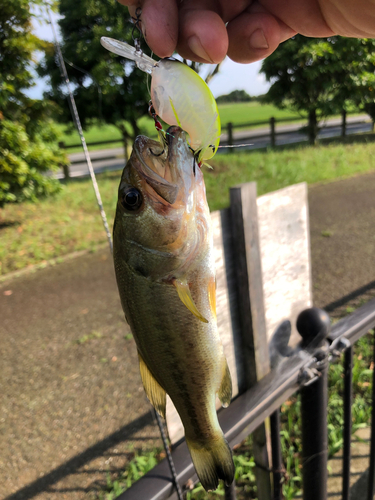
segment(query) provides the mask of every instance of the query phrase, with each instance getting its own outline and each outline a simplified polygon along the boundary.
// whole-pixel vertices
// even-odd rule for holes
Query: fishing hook
[[[141,27],[140,26],[141,20],[140,18],[142,13],[142,9],[141,7],[137,7],[135,14],[136,18],[132,17],[134,24],[131,35],[134,43],[135,48],[137,52],[141,52],[141,45],[140,38],[142,35]],[[139,33],[139,37],[135,37],[135,30],[137,29]]]

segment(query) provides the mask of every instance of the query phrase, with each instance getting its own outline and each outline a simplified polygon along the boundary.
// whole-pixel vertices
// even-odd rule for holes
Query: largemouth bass
[[[216,489],[220,478],[228,485],[233,481],[234,469],[231,452],[218,423],[215,405],[216,393],[224,407],[229,405],[232,392],[231,378],[217,329],[215,294],[215,276],[212,233],[203,177],[182,129],[173,125],[166,133],[167,143],[164,148],[160,143],[143,136],[137,137],[132,154],[122,174],[113,233],[115,271],[123,309],[137,345],[143,386],[150,402],[165,419],[166,393],[170,396],[181,418],[185,431],[185,437],[198,476],[205,490]]]

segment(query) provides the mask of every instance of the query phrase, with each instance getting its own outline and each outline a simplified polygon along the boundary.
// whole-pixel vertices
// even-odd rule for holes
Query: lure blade
[[[157,63],[153,59],[148,56],[141,51],[138,51],[133,47],[125,42],[123,42],[107,37],[101,37],[100,41],[102,46],[111,52],[124,57],[135,62],[138,68],[143,71],[147,73],[152,74],[153,67]]]

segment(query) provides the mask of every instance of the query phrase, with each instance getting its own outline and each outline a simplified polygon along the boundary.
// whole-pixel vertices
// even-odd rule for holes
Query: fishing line
[[[53,34],[54,42],[58,58],[59,59],[61,75],[66,84],[69,95],[69,102],[73,120],[79,134],[87,165],[89,171],[95,194],[97,202],[108,241],[111,253],[113,253],[113,248],[112,239],[109,228],[106,215],[103,206],[98,185],[86,143],[74,97],[71,90],[69,77],[66,68],[60,45],[58,41],[49,6],[47,2],[44,2],[46,8]]]
[[[220,146],[219,144],[218,148],[233,148],[249,146],[255,145],[252,143],[246,143],[248,144],[231,145],[222,145]]]
[[[69,65],[79,71],[87,75],[93,82],[97,88],[98,94],[98,101],[99,115],[99,119],[102,120],[102,92],[101,87],[94,77],[87,71],[84,69],[76,65],[72,62],[68,60],[64,57],[64,61]]]

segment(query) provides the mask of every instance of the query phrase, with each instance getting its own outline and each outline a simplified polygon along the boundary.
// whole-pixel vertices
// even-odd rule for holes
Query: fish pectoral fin
[[[216,280],[214,276],[209,282],[208,289],[208,293],[210,306],[212,314],[216,320]]]
[[[220,387],[218,392],[218,396],[221,403],[224,408],[228,407],[231,401],[232,393],[232,381],[227,361],[224,357],[223,368],[223,376]]]
[[[166,392],[160,385],[153,376],[147,366],[139,352],[138,351],[140,370],[142,381],[147,397],[157,412],[165,419],[166,413]]]
[[[208,321],[198,310],[191,295],[188,283],[186,282],[175,279],[173,283],[177,290],[180,299],[190,312],[195,316],[201,321],[208,324]]]

